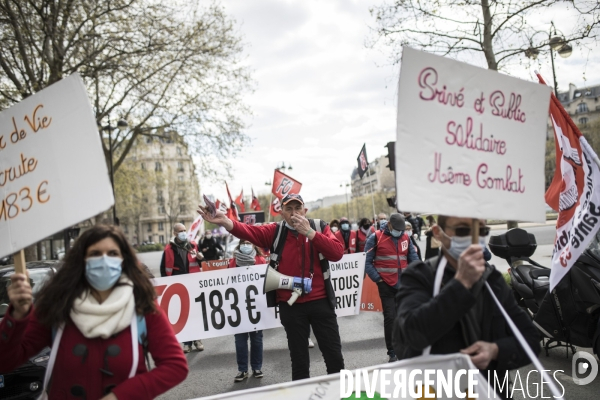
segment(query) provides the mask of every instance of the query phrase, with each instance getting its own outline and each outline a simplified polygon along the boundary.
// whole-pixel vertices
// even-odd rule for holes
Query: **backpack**
[[[270,249],[269,264],[273,269],[277,270],[281,260],[281,254],[283,251],[289,228],[285,225],[285,221],[282,221],[277,224],[273,242]],[[330,277],[329,261],[319,252],[319,260],[324,280],[327,296],[331,307],[335,310],[336,300]],[[319,219],[308,219],[310,227],[317,232],[322,233],[327,223]],[[276,291],[271,291],[266,293],[267,307],[276,307]],[[312,241],[309,241],[310,250],[309,252],[310,256],[311,270],[313,269]]]

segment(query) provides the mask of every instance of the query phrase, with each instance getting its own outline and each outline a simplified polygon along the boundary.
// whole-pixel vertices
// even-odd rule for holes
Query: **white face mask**
[[[452,236],[451,241],[450,247],[451,248],[447,249],[450,256],[456,260],[458,260],[461,254],[472,244],[472,240],[471,236],[466,236],[462,237]],[[485,237],[479,237],[479,246],[480,244],[484,249],[486,245]]]
[[[252,253],[253,247],[252,245],[248,244],[243,244],[241,245],[240,246],[240,252],[247,255],[251,253]]]
[[[177,239],[182,242],[187,240],[187,233],[185,231],[177,233]]]
[[[331,227],[331,231],[334,232],[334,233],[338,231],[338,228],[334,226],[335,227]]]

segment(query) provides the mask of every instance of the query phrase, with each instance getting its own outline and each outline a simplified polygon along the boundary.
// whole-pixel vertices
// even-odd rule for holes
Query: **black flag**
[[[358,173],[360,177],[361,179],[368,169],[368,165],[369,165],[367,158],[366,149],[366,144],[363,144],[363,146],[361,150],[357,159],[358,165]]]

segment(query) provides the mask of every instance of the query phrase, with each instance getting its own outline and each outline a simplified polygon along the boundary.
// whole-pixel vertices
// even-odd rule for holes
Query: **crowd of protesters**
[[[471,219],[440,216],[438,221],[408,212],[349,220],[346,216],[328,222],[306,218],[306,209],[301,195],[291,194],[282,199],[282,223],[248,225],[230,219],[220,211],[213,216],[202,206],[198,211],[206,221],[222,226],[239,240],[230,260],[229,269],[268,263],[286,276],[302,276],[309,269],[313,287],[289,306],[291,291],[280,288],[266,294],[269,307],[278,305],[281,322],[286,332],[292,367],[292,381],[310,377],[310,335],[312,329],[330,375],[344,369],[341,340],[335,312],[335,295],[330,281],[329,262],[339,261],[345,254],[366,253],[365,276],[376,283],[383,306],[384,338],[389,362],[418,355],[426,351],[441,354],[460,352],[467,354],[479,369],[504,373],[529,363],[523,351],[499,313],[487,314],[482,311],[493,307],[490,296],[481,290],[484,282],[488,283],[534,350],[539,351],[538,337],[529,317],[519,308],[500,274],[487,264],[489,257],[484,240],[475,246],[470,244]],[[119,228],[99,225],[87,230],[75,243],[58,274],[41,290],[34,309],[31,286],[25,275],[13,274],[8,291],[10,306],[0,325],[0,351],[5,355],[0,362],[0,370],[10,371],[45,346],[55,345],[45,381],[47,398],[60,398],[59,393],[70,392],[104,400],[119,398],[153,398],[181,382],[189,372],[184,354],[194,346],[200,351],[204,349],[200,340],[178,344],[164,312],[157,306],[147,267],[141,264]],[[173,238],[165,248],[160,267],[161,277],[201,272],[201,261],[224,257],[223,245],[208,231],[198,243],[187,237],[186,227],[180,223],[173,225]],[[235,334],[237,371],[233,381],[240,382],[249,377],[249,366],[254,378],[263,378],[263,334],[259,331]],[[133,366],[125,362],[108,365],[105,358],[85,359],[91,348],[101,348],[119,355],[127,343],[133,343]],[[436,297],[431,290],[437,267],[442,269],[442,287]],[[150,371],[139,353],[151,354],[156,366]],[[424,231],[426,239],[424,258],[418,244]],[[479,235],[485,237],[490,232],[482,220]],[[274,236],[282,239],[279,246],[273,243]]]

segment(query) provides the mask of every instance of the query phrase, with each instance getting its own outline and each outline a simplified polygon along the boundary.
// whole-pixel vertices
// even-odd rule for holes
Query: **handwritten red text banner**
[[[550,88],[533,82],[529,82],[446,58],[404,47],[399,87],[396,152],[397,186],[411,188],[398,197],[398,207],[403,210],[426,211],[457,216],[534,221],[544,221],[544,160]]]

